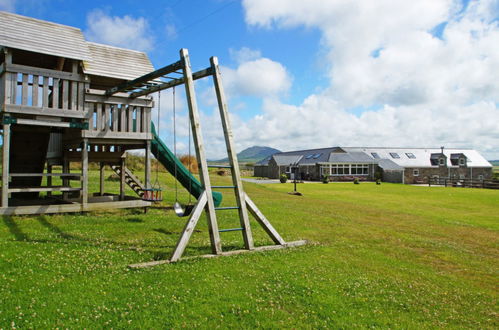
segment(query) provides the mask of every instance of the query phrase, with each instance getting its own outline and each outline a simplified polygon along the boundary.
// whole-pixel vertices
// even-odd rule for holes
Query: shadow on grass
[[[3,216],[3,221],[9,230],[12,235],[14,236],[17,241],[27,241],[29,240],[28,236],[24,233],[22,231],[16,223],[11,216]]]
[[[180,235],[183,233],[181,232],[174,232],[166,230],[162,228],[157,228],[152,230],[162,234],[169,235]],[[192,231],[195,233],[200,233],[203,231],[199,230],[196,229]]]

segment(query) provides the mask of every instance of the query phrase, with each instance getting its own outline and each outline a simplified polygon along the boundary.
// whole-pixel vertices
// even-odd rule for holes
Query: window
[[[413,172],[413,176],[416,176],[414,177],[419,176],[419,169],[414,169]]]
[[[311,159],[313,156],[313,154],[310,154],[306,156],[305,159]]]
[[[483,175],[479,175],[478,178],[480,180],[484,180],[484,176]]]
[[[461,166],[465,166],[465,165],[466,161],[465,163],[465,158],[459,158],[459,165]]]
[[[459,176],[460,179],[465,179],[465,175],[461,174]]]
[[[289,166],[287,166],[285,170],[286,173],[291,173],[291,167]]]
[[[372,153],[371,154],[374,159],[380,159],[380,157],[378,153],[374,152]]]
[[[416,156],[412,153],[406,153],[406,156],[410,159],[416,159]]]
[[[445,164],[445,158],[439,158],[439,164],[440,166],[444,166]]]
[[[322,154],[323,153],[318,153],[314,155],[313,154],[313,159],[315,159],[319,158]]]
[[[390,156],[395,159],[399,159],[401,157],[397,154],[399,153],[390,153]]]

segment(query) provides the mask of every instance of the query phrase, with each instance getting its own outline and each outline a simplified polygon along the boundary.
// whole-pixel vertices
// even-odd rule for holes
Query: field
[[[53,328],[105,328],[252,327],[278,328],[361,327],[424,328],[445,327],[498,328],[499,194],[498,190],[406,186],[393,184],[352,183],[302,184],[297,187],[305,196],[289,196],[293,184],[245,185],[245,189],[286,240],[309,239],[311,244],[300,248],[211,259],[198,259],[141,270],[128,270],[127,264],[168,257],[186,220],[175,216],[168,206],[175,200],[171,176],[160,174],[165,196],[165,204],[150,209],[146,215],[140,209],[81,214],[3,217],[0,226],[0,327]],[[187,255],[209,253],[208,236],[203,217],[186,251]],[[225,250],[243,247],[239,232],[221,233]],[[227,212],[220,217],[221,228],[237,227],[237,220]],[[263,245],[271,242],[255,222],[254,229],[256,245]],[[227,183],[230,178],[213,176],[215,184]],[[223,205],[234,205],[228,195]],[[105,182],[116,190],[118,182]],[[183,192],[178,198],[187,202],[187,195]]]

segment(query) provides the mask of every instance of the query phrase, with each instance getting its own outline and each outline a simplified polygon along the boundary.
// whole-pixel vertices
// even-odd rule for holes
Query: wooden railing
[[[15,113],[64,117],[75,118],[82,118],[86,117],[85,108],[85,92],[88,87],[88,82],[83,75],[67,72],[45,69],[13,64],[6,65],[5,63],[0,66],[0,97],[1,111]]]
[[[448,187],[476,188],[499,189],[499,181],[495,180],[484,180],[465,178],[467,179],[448,178],[443,177],[439,178],[432,178],[428,180],[428,185],[438,185]]]
[[[88,112],[89,129],[84,132],[84,136],[92,138],[99,137],[105,138],[128,139],[151,139],[151,108],[153,103],[151,98],[146,97],[133,99],[128,98],[128,94],[119,94],[109,97],[104,96],[104,91],[98,90],[89,90],[86,95],[85,101]]]

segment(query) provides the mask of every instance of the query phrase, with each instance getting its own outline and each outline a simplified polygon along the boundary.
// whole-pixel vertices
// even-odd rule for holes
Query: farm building
[[[378,148],[356,147],[333,147],[327,148],[293,151],[274,154],[255,164],[254,176],[277,178],[282,174],[286,174],[290,178],[296,177],[303,180],[319,180],[324,176],[328,176],[331,181],[348,181],[357,178],[364,180],[373,180],[378,177],[387,182],[412,183],[426,182],[430,178],[490,179],[492,175],[492,165],[475,150],[470,149],[426,148]]]

